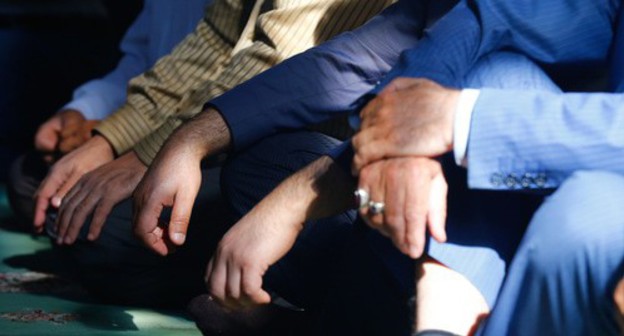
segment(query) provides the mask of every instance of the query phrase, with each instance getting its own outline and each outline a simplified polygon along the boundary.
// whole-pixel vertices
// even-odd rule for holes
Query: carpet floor
[[[6,198],[5,188],[0,187],[0,336],[27,335],[27,336],[48,335],[70,336],[77,335],[129,335],[136,336],[201,335],[195,324],[186,317],[183,311],[165,311],[100,304],[92,299],[76,282],[58,275],[59,265],[49,241],[44,237],[36,237],[16,230]]]

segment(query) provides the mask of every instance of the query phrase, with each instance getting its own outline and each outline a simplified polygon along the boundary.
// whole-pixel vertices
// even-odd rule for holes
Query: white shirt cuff
[[[468,163],[467,151],[469,138],[472,115],[477,101],[480,94],[480,90],[474,89],[463,89],[460,94],[457,104],[455,112],[453,140],[454,155],[456,164],[460,166],[467,167]]]

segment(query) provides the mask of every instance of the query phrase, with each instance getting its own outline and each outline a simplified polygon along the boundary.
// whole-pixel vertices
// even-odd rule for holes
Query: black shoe
[[[206,293],[195,298],[188,304],[187,309],[190,314],[203,335],[209,336],[218,335],[234,336],[253,335],[296,335],[293,331],[304,323],[307,314],[305,312],[293,311],[270,304],[256,307],[241,311],[233,311],[225,309],[215,301]]]

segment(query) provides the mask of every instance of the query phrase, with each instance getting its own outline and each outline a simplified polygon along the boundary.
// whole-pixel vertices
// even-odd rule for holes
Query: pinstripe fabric
[[[301,52],[340,32],[356,28],[392,2],[391,0],[360,1],[352,0],[285,0],[264,2],[257,18],[251,18],[251,23],[247,17],[256,1],[228,0],[216,0],[213,5],[208,7],[205,18],[198,26],[195,32],[184,40],[170,55],[160,60],[152,70],[134,79],[130,84],[127,104],[100,125],[97,130],[109,140],[118,154],[126,151],[134,146],[140,158],[145,162],[150,162],[171,132],[185,120],[200,112],[203,103],[219,95],[289,57]],[[248,22],[253,28],[253,35],[241,36],[242,31]],[[249,46],[234,53],[233,48],[240,44]]]
[[[469,185],[474,188],[513,190],[527,188],[556,188],[576,170],[602,170],[624,174],[624,94],[592,94],[572,93],[562,94],[539,91],[522,91],[486,89],[482,91],[475,107],[471,128],[468,151]],[[526,177],[532,182],[525,186],[519,181]]]
[[[622,206],[624,198],[624,176],[600,171],[581,171],[575,173],[563,183],[557,191],[542,204],[532,219],[510,267],[497,303],[479,335],[487,336],[510,335],[555,335],[578,336],[594,335],[599,336],[620,335],[614,319],[615,310],[612,299],[616,281],[624,277],[624,210]]]
[[[396,77],[425,77],[446,85],[457,87],[474,64],[483,56],[493,51],[502,50],[517,50],[538,62],[548,64],[554,63],[561,64],[584,62],[604,62],[607,58],[613,35],[613,26],[617,16],[620,0],[577,1],[573,2],[553,0],[520,0],[514,1],[480,0],[462,2],[447,15],[438,21],[434,27],[428,32],[417,47],[404,53],[400,61],[373,92],[378,92]]]
[[[604,93],[599,94],[565,93],[534,91],[505,91],[488,89],[482,91],[474,110],[468,150],[469,172],[469,185],[474,188],[510,190],[556,188],[576,170],[602,170],[624,174],[624,95]],[[576,42],[575,38],[563,35],[555,44],[551,45],[551,49],[568,48]],[[614,56],[622,56],[620,48],[624,47],[623,35],[619,32],[615,43]],[[613,59],[612,75],[621,76],[621,60]],[[612,79],[611,87],[618,88],[622,78]],[[613,37],[613,31],[603,31],[602,35]]]

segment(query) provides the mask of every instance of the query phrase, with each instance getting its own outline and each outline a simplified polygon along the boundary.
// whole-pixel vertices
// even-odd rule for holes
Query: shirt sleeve
[[[121,106],[125,101],[128,81],[145,70],[148,66],[148,52],[149,26],[150,19],[148,10],[144,9],[130,27],[121,42],[120,46],[123,56],[114,70],[102,78],[90,81],[81,86],[74,91],[72,100],[61,109],[73,109],[81,112],[87,119],[98,120],[105,118]]]
[[[121,154],[130,149],[143,138],[161,126],[174,111],[185,95],[201,83],[219,76],[241,32],[240,22],[243,8],[240,1],[215,0],[207,9],[205,18],[199,22],[194,32],[190,34],[168,55],[160,59],[152,68],[131,80],[128,87],[127,98],[123,106],[97,126],[96,130],[110,142],[117,154]]]
[[[456,108],[454,121],[453,144],[453,149],[455,161],[458,166],[468,167],[468,159],[467,152],[472,116],[480,91],[475,89],[465,89],[461,91]]]

